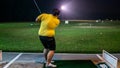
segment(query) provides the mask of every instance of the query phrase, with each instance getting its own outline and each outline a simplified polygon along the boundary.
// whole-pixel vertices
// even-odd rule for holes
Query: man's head
[[[55,9],[52,10],[52,14],[55,16],[59,16],[60,12],[60,10],[55,8]]]

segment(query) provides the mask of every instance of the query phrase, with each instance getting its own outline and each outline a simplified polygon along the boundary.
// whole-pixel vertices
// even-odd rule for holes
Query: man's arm
[[[35,22],[40,22],[41,20],[41,15],[39,15],[35,20]]]
[[[41,21],[45,18],[43,17],[47,15],[44,13],[43,13],[37,17],[35,21],[37,22],[41,22]]]

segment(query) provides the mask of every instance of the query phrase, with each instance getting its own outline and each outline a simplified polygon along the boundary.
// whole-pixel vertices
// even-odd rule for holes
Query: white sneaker
[[[58,66],[50,63],[49,65],[46,65],[46,68],[56,68]]]
[[[54,63],[56,61],[51,61],[51,63]],[[43,62],[46,63],[46,62],[47,61]]]
[[[54,63],[56,61],[51,61],[51,63]]]

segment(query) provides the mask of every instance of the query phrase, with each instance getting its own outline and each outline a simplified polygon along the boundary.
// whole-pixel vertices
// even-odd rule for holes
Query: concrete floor
[[[42,53],[23,53],[16,61],[11,64],[8,68],[42,68],[43,66],[44,58]],[[96,55],[97,54],[75,54],[61,53],[56,53],[54,57],[53,56],[53,60],[92,60],[94,64],[96,64],[101,61],[99,59]],[[9,62],[16,57],[19,53],[4,52],[3,53],[3,57],[1,58],[3,58],[1,62],[0,63],[0,68],[2,68]],[[119,62],[120,60],[120,54],[112,54],[115,56],[119,59]],[[118,64],[118,68],[120,68],[120,62]]]

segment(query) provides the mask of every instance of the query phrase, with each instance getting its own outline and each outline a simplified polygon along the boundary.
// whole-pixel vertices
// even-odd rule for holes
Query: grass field
[[[62,22],[56,30],[56,37],[55,35],[57,47],[56,52],[75,53],[101,53],[103,49],[109,51],[107,52],[116,53],[120,53],[120,22],[118,21],[109,22],[107,21],[103,23],[99,22],[98,23],[92,22],[85,22],[83,23],[79,21],[75,22],[71,22],[68,24],[64,24],[64,22]],[[0,50],[6,51],[19,52],[42,52],[43,48],[43,47],[40,41],[39,42],[38,33],[39,25],[38,23],[30,22],[24,22],[20,23],[16,22],[12,22],[10,23],[0,23]]]

